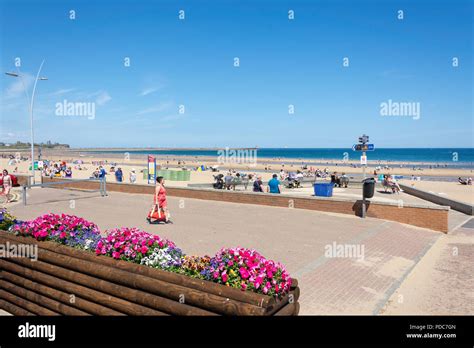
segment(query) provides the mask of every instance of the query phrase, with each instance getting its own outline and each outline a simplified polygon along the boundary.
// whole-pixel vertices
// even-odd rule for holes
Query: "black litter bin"
[[[375,179],[373,178],[366,178],[368,179],[363,180],[363,197],[366,198],[371,198],[374,196],[375,186]]]

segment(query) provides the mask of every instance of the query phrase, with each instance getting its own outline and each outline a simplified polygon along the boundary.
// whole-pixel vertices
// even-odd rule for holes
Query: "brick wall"
[[[31,176],[24,175],[20,175],[12,174],[15,175],[17,177],[18,183],[20,186],[24,186],[27,185]]]
[[[343,199],[318,197],[295,197],[262,193],[245,192],[190,188],[179,188],[167,187],[168,196],[246,204],[251,204],[312,210],[361,216],[362,208],[362,202]],[[438,207],[434,206],[423,207],[405,204],[402,208],[395,204],[372,202],[367,205],[367,216],[387,220],[408,224],[446,233],[448,229],[448,217],[449,207]],[[141,185],[122,183],[107,183],[107,191],[154,195],[154,185]],[[71,183],[53,187],[63,187],[98,190],[99,186],[98,182],[77,182],[71,181]],[[58,179],[43,178],[43,182],[58,181]]]

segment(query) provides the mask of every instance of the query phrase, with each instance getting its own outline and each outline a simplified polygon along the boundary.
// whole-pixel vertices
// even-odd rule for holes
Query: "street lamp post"
[[[366,178],[366,164],[360,164],[362,165],[363,173],[363,190],[362,209],[362,218],[365,218],[366,216],[366,212],[367,208],[366,203],[366,198],[364,192],[364,182]],[[360,137],[359,138],[359,143],[362,143],[360,144],[365,145],[369,140],[369,136],[368,136],[364,134]],[[365,149],[362,153],[362,155],[365,159],[366,161],[366,153]]]
[[[38,80],[47,80],[47,78],[39,76],[41,72],[45,60],[43,60],[40,66],[36,76],[31,97],[30,99],[23,78],[18,69],[18,73],[7,72],[6,75],[14,77],[20,77],[29,103],[30,120],[31,140],[31,167],[32,183],[35,184],[34,153],[34,134],[33,115],[34,99]]]

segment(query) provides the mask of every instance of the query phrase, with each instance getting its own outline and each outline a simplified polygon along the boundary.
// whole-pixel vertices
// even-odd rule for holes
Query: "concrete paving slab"
[[[301,291],[301,314],[379,314],[389,299],[426,253],[442,234],[421,228],[371,218],[363,219],[354,216],[296,209],[178,198],[170,197],[169,202],[173,223],[168,225],[148,225],[145,218],[153,197],[146,195],[110,192],[108,197],[102,197],[97,193],[45,188],[37,188],[29,191],[28,204],[26,208],[18,202],[10,206],[11,212],[21,219],[31,219],[48,212],[74,214],[97,223],[102,230],[123,226],[136,227],[172,240],[188,254],[213,255],[222,247],[242,246],[258,250],[266,257],[283,263],[291,274],[299,280]]]

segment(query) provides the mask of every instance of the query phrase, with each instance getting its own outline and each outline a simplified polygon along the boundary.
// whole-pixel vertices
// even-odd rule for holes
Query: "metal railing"
[[[99,182],[99,190],[101,197],[108,196],[106,186],[106,179],[104,178],[99,179],[93,178],[88,179],[83,179],[75,180],[75,179],[60,181],[54,181],[43,183],[35,184],[31,185],[28,181],[28,184],[23,186],[23,205],[26,206],[27,204],[27,199],[26,190],[35,187],[47,187],[56,185],[67,184],[71,184],[79,182]],[[95,192],[94,190],[90,192]]]

